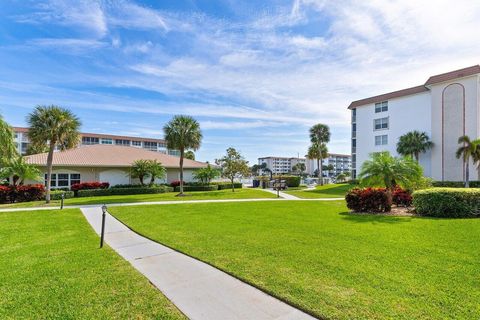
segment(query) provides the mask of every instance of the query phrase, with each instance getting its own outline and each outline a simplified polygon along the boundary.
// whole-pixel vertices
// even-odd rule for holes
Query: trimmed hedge
[[[218,190],[232,189],[232,184],[229,182],[220,182],[218,183],[214,183],[218,186]],[[233,185],[235,189],[239,189],[243,188],[243,184],[241,183],[234,183]]]
[[[347,203],[347,207],[355,212],[381,213],[386,212],[390,212],[392,203],[391,201],[391,197],[389,197],[385,188],[354,188],[347,193],[345,198]]]
[[[392,201],[395,205],[400,206],[408,207],[411,206],[412,202],[412,196],[410,191],[398,187],[393,191],[392,196]]]
[[[139,184],[120,184],[112,186],[109,188],[136,188],[153,187],[161,187],[168,186],[170,185],[160,184],[152,184],[154,185],[147,184],[143,185]]]
[[[161,193],[172,192],[173,188],[165,186],[160,187],[148,187],[126,188],[117,188],[101,189],[79,190],[77,194],[78,197],[87,197],[99,196],[122,195],[145,194],[156,194]]]
[[[452,188],[464,188],[464,182],[462,181],[433,181],[432,183],[433,187]],[[480,188],[480,181],[471,181],[469,182],[470,188]]]
[[[65,194],[65,199],[72,198],[74,197],[74,192],[72,191],[53,190],[52,190],[50,196],[52,201],[53,200],[61,200],[61,195],[64,194]]]
[[[43,184],[33,184],[31,185],[24,185],[13,187],[15,186],[0,186],[0,203],[4,203],[25,202],[35,201],[44,199],[45,193],[45,188]]]
[[[298,187],[300,186],[301,178],[300,176],[282,175],[280,176],[273,176],[273,179],[277,179],[279,178],[286,181],[287,187]]]
[[[184,185],[183,187],[183,191],[214,191],[218,190],[218,185],[196,185],[192,186],[188,185]],[[175,187],[175,192],[180,192],[180,186],[176,186],[178,187]]]
[[[442,188],[432,188],[414,192],[413,197],[413,205],[415,206],[417,214],[435,217],[450,217],[454,218],[473,217],[480,217],[480,190],[474,189]]]
[[[71,188],[72,191],[86,190],[89,189],[108,189],[109,187],[109,183],[107,182],[83,182],[81,183],[77,183],[72,185]]]

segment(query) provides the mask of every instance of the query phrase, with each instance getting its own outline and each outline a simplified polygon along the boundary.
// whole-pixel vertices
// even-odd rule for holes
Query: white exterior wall
[[[431,115],[430,92],[425,92],[412,95],[388,100],[388,111],[384,112],[375,113],[375,104],[371,104],[363,106],[357,108],[356,115],[356,172],[358,177],[362,163],[369,159],[369,155],[374,152],[387,151],[397,157],[396,147],[399,137],[408,132],[415,130],[427,133],[431,137]],[[420,155],[420,163],[424,169],[424,174],[431,177],[431,169],[430,152],[427,153]],[[389,117],[389,129],[374,130],[374,119]],[[388,135],[388,145],[375,146],[375,135]]]
[[[322,160],[323,166],[332,164],[334,166],[334,170],[330,172],[326,171],[323,172],[324,176],[336,177],[337,175],[346,171],[351,171],[352,167],[350,166],[352,165],[351,156],[347,155],[343,155],[329,154],[328,158]],[[317,169],[317,159],[307,159],[307,173],[312,177]]]

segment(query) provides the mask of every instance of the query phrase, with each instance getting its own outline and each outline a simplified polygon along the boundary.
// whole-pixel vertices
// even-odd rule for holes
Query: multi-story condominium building
[[[266,163],[267,168],[271,170],[273,174],[284,174],[289,173],[293,171],[292,167],[299,163],[304,163],[305,165],[306,160],[305,158],[293,157],[278,157],[270,156],[268,157],[258,158],[258,164],[261,165],[264,163]]]
[[[397,156],[396,147],[399,137],[411,131],[416,130],[427,133],[434,144],[433,148],[420,156],[419,162],[424,169],[424,174],[436,180],[445,181],[460,181],[464,179],[465,170],[462,160],[456,158],[455,153],[459,146],[458,138],[463,135],[467,135],[474,140],[480,136],[480,65],[470,67],[442,74],[432,76],[422,85],[376,96],[352,102],[348,108],[351,110],[352,140],[352,175],[354,179],[359,172],[363,162],[369,158],[370,153],[382,151],[388,151],[393,155]],[[479,173],[474,171],[471,175],[472,179],[479,179]]]
[[[147,149],[147,150],[159,152],[170,155],[179,156],[179,152],[176,150],[169,150],[166,145],[166,141],[162,139],[147,138],[143,138],[124,136],[102,134],[90,133],[81,133],[81,141],[80,145],[92,145],[99,144],[114,145],[129,146]],[[15,143],[20,154],[26,154],[29,146],[28,133],[28,128],[20,127],[12,127],[15,135]]]
[[[350,155],[329,153],[327,158],[322,160],[322,167],[330,166],[334,169],[330,170],[323,170],[323,176],[325,177],[334,178],[340,174],[340,173],[351,172],[352,166],[351,168],[352,163],[351,159],[352,159]],[[307,158],[306,165],[308,175],[314,176],[318,169],[317,164],[317,159],[311,159]]]

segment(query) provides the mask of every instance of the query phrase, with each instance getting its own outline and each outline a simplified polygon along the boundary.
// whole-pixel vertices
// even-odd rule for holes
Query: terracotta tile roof
[[[480,65],[477,65],[469,67],[449,72],[433,76],[430,77],[425,84],[425,86],[426,86],[438,83],[455,79],[469,76],[474,75],[480,73]]]
[[[12,130],[15,132],[20,132],[24,133],[28,132],[28,128],[22,127],[12,127]]]
[[[423,85],[413,87],[401,90],[375,96],[367,98],[360,100],[354,101],[349,105],[348,109],[352,109],[361,106],[380,102],[391,99],[415,94],[427,91],[429,90]]]
[[[126,146],[106,145],[97,144],[99,145],[88,145],[60,152],[54,152],[53,165],[65,167],[73,166],[80,167],[130,167],[135,160],[143,159],[156,160],[167,168],[179,168],[179,157],[172,156],[139,148]],[[28,164],[29,163],[41,166],[46,166],[47,153],[42,153],[25,157]],[[184,159],[184,167],[192,169],[205,167],[208,165],[202,162]]]

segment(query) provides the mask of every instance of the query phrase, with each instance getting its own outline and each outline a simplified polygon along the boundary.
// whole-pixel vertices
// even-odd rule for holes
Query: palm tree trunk
[[[467,158],[465,162],[465,188],[469,188],[469,159]]]
[[[323,159],[324,158],[320,157],[319,173],[320,181],[320,185],[322,186],[324,185],[323,180]]]
[[[184,153],[184,148],[180,148],[180,195],[183,195],[183,171]]]
[[[46,203],[50,203],[51,183],[51,178],[53,162],[53,156],[55,144],[54,143],[50,143],[49,150],[47,158],[47,171],[46,190]]]
[[[419,154],[420,153],[416,152],[414,153],[414,157],[417,163],[419,162]]]
[[[236,191],[235,190],[234,185],[234,176],[231,177],[231,182],[232,192]]]

